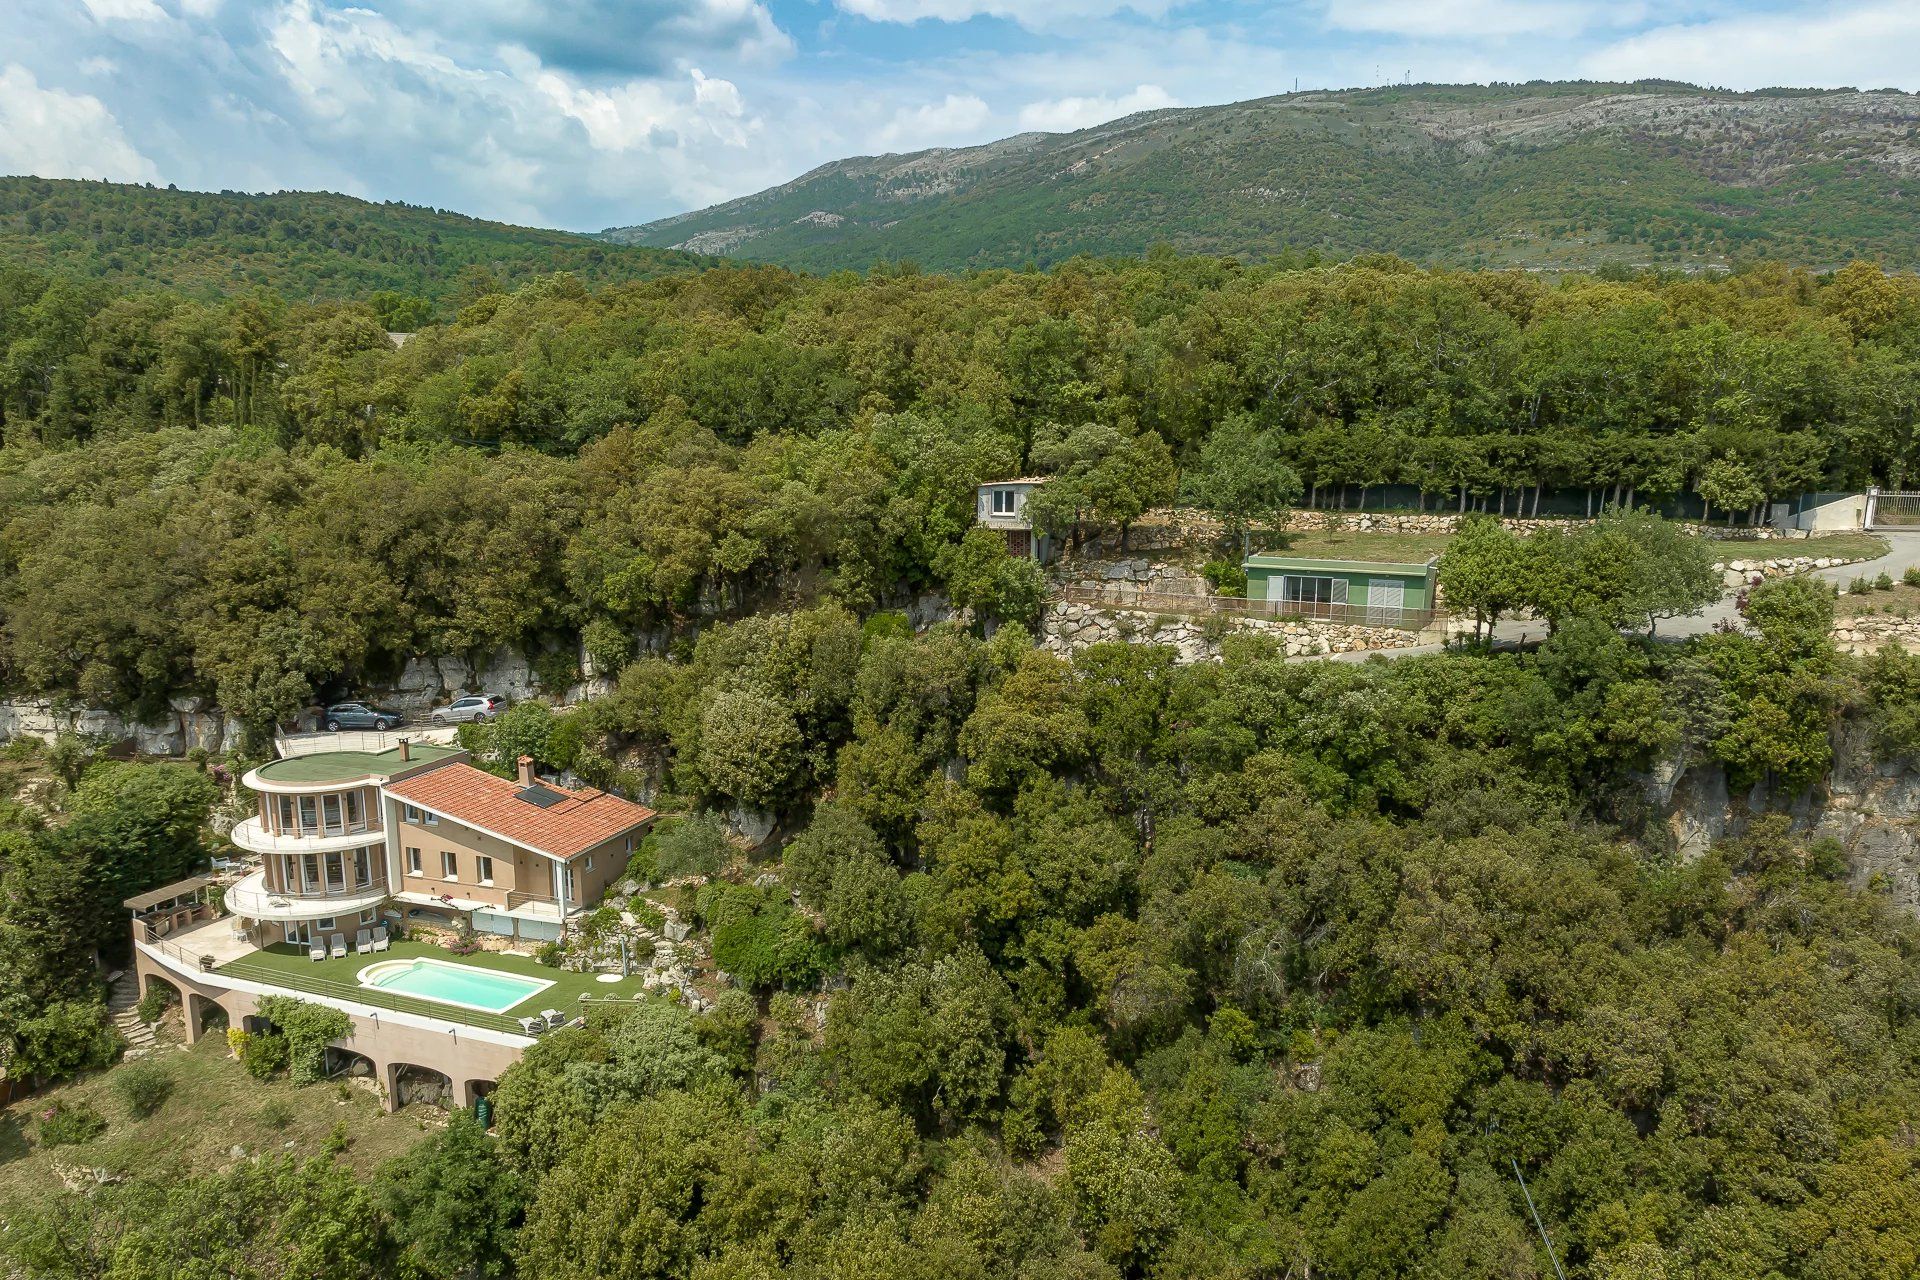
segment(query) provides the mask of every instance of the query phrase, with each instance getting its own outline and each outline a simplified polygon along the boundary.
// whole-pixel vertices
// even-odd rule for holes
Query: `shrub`
[[[1874,581],[1875,590],[1888,591],[1892,590],[1895,584],[1891,576],[1883,570]]]
[[[325,1048],[329,1042],[349,1036],[353,1030],[351,1018],[341,1010],[284,996],[267,996],[260,1001],[259,1012],[284,1036],[288,1049],[289,1076],[295,1084],[313,1084],[324,1076]]]
[[[15,1055],[9,1069],[14,1076],[59,1079],[108,1065],[122,1046],[120,1038],[108,1022],[104,1005],[96,999],[60,1001],[50,1004],[37,1015],[22,1020],[14,1032]]]
[[[1856,576],[1848,585],[1848,594],[1862,595],[1866,594],[1872,589],[1869,580],[1863,576]]]
[[[131,1114],[141,1118],[151,1116],[162,1106],[170,1094],[174,1083],[170,1072],[155,1062],[143,1061],[126,1065],[113,1077],[113,1084],[116,1092]]]
[[[1230,597],[1245,597],[1247,580],[1244,568],[1237,562],[1225,560],[1211,560],[1202,567],[1202,576],[1218,595]]]
[[[142,1022],[150,1025],[159,1022],[176,998],[172,989],[163,985],[155,985],[142,996],[135,1007],[136,1016]]]
[[[1907,586],[1920,587],[1920,566],[1909,566],[1903,573],[1901,581]]]
[[[664,911],[656,904],[645,898],[637,896],[629,903],[629,911],[640,927],[656,933],[664,929],[666,918]]]
[[[592,662],[597,675],[617,676],[627,663],[632,653],[632,637],[624,628],[606,619],[597,618],[588,622],[581,632],[582,647]]]
[[[39,1144],[44,1147],[54,1147],[84,1143],[97,1137],[107,1129],[107,1122],[95,1109],[83,1102],[57,1102],[41,1112],[38,1134]]]
[[[286,1037],[276,1033],[249,1034],[243,1031],[244,1040],[239,1047],[240,1060],[247,1071],[257,1079],[269,1079],[287,1067],[290,1057],[290,1048]]]
[[[561,693],[580,680],[581,670],[575,654],[567,649],[558,649],[536,655],[530,664],[534,679],[542,689],[554,693]]]
[[[784,902],[769,905],[750,915],[735,916],[715,926],[712,938],[712,954],[715,964],[748,987],[761,988],[778,985],[798,990],[812,985],[826,969],[826,955],[807,919]]]
[[[731,849],[725,837],[724,827],[717,814],[703,813],[667,825],[646,841],[651,848],[656,876],[663,881],[691,876],[711,876],[719,871]]]
[[[271,1098],[263,1104],[258,1113],[259,1120],[268,1127],[277,1131],[283,1130],[291,1126],[296,1117],[295,1111],[289,1102],[282,1098]]]
[[[462,956],[473,954],[480,949],[477,935],[468,922],[462,921],[453,939],[446,944],[446,949],[450,954]]]

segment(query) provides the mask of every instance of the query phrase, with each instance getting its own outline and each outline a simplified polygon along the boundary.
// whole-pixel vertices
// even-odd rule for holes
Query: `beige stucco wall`
[[[393,824],[399,845],[400,891],[453,896],[506,906],[509,892],[516,890],[548,899],[554,894],[550,859],[445,818],[432,826],[408,822],[402,816]],[[628,860],[627,837],[621,835],[573,857],[578,902],[569,905],[591,905],[623,874]],[[482,886],[475,881],[474,860],[478,854],[494,858],[494,885]],[[442,851],[456,853],[459,880],[449,882],[440,876]],[[422,852],[422,875],[406,874],[406,849],[417,846]],[[590,857],[594,869],[585,869]]]
[[[334,1042],[338,1047],[364,1056],[372,1063],[388,1110],[396,1109],[395,1083],[399,1069],[410,1064],[444,1073],[451,1083],[454,1104],[465,1107],[472,1104],[475,1084],[489,1085],[520,1058],[523,1047],[482,1038],[461,1024],[447,1023],[444,1030],[410,1025],[393,1016],[371,1017],[348,1013],[354,1028],[350,1036]],[[243,1020],[257,1012],[258,998],[254,993],[228,988],[214,979],[190,977],[135,947],[135,969],[143,992],[152,978],[171,984],[184,1000],[188,1043],[198,1041],[206,1013],[204,1002],[218,1005],[227,1015],[230,1026],[243,1026]]]
[[[543,857],[492,836],[444,818],[432,826],[399,820],[395,825],[400,853],[401,890],[438,895],[442,893],[506,906],[508,893],[517,889],[540,895],[551,894],[551,881]],[[482,886],[476,880],[476,857],[483,855],[493,858],[493,886]],[[458,881],[447,881],[441,874],[443,851],[456,853]],[[407,873],[406,849],[417,846],[422,852],[422,875]]]

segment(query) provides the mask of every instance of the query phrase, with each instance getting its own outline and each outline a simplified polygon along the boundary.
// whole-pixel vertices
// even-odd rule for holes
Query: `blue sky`
[[[1194,0],[288,0],[0,0],[0,172],[176,183],[193,189],[332,189],[372,199],[398,199],[517,222],[583,229],[638,222],[764,188],[839,156],[983,142],[1026,129],[1079,129],[1138,110],[1238,100],[1291,90],[1416,81],[1658,77],[1743,88],[1782,84],[1920,89],[1920,0]]]

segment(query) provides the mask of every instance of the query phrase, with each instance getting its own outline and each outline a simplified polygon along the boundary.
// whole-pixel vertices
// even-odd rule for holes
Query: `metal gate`
[[[1869,530],[1920,530],[1920,492],[1893,492],[1869,488],[1863,525]]]

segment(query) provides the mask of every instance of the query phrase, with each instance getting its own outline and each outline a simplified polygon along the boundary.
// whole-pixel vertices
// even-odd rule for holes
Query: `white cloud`
[[[82,74],[93,77],[108,76],[118,72],[118,64],[113,59],[101,56],[91,56],[81,60],[78,64],[78,69]]]
[[[960,23],[976,17],[989,17],[1009,20],[1030,28],[1057,27],[1064,21],[1129,12],[1149,17],[1161,17],[1182,0],[834,0],[840,10],[876,22],[909,24],[925,20]]]
[[[971,144],[986,140],[981,132],[991,119],[991,109],[984,100],[974,94],[948,94],[943,101],[898,110],[876,136],[877,148],[883,151],[910,151],[934,146]]]
[[[98,98],[41,86],[32,72],[16,63],[0,69],[0,171],[17,174],[139,182],[158,180],[155,166],[132,146],[117,121]]]
[[[1126,95],[1117,98],[1105,96],[1072,96],[1030,103],[1021,109],[1018,117],[1022,131],[1071,132],[1140,112],[1179,106],[1173,96],[1157,84],[1142,84]]]
[[[1634,0],[1348,0],[1325,0],[1326,25],[1344,31],[1395,35],[1412,38],[1476,38],[1539,35],[1569,36],[1595,28],[1627,29],[1645,20],[1647,6]]]
[[[166,20],[168,14],[153,0],[81,0],[93,19],[103,23],[113,21],[154,22]]]
[[[1782,85],[1821,87],[1839,86],[1920,88],[1920,7],[1908,0],[1882,0],[1878,3],[1810,8],[1659,27],[1616,42],[1583,60],[1588,74],[1604,78],[1672,78],[1738,89]]]

